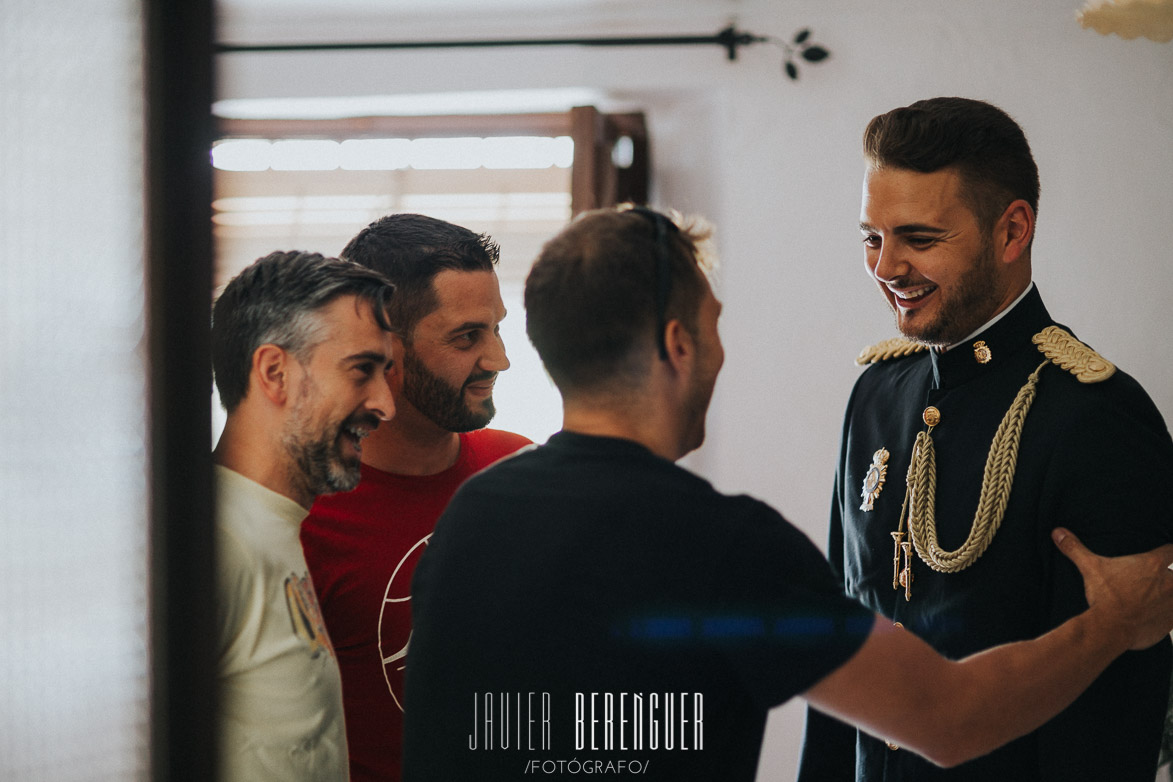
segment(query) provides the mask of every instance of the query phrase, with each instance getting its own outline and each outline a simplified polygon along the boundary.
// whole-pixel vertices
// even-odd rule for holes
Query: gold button
[[[935,426],[941,421],[941,415],[939,410],[932,406],[928,406],[924,411],[922,417],[925,424],[929,426]]]
[[[886,744],[889,749],[895,751],[900,749],[899,745],[889,741],[887,741]]]
[[[903,628],[904,626],[901,622],[897,621],[893,623],[893,627]]]

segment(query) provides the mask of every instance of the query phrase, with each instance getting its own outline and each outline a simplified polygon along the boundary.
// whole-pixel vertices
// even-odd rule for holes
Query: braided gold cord
[[[1022,431],[1026,416],[1035,398],[1037,383],[1042,369],[1052,361],[1048,360],[1039,365],[1019,392],[1000,424],[992,442],[984,470],[982,485],[973,523],[966,541],[955,551],[945,551],[939,545],[935,515],[936,475],[935,455],[930,427],[917,435],[907,479],[908,493],[908,525],[910,536],[919,557],[931,568],[939,572],[956,573],[969,567],[985,552],[1000,527],[1009,498],[1015,472]]]

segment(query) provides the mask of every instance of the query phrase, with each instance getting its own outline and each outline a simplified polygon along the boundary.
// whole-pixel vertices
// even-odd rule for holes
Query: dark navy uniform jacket
[[[937,462],[936,517],[941,548],[954,551],[965,541],[975,516],[985,462],[997,427],[1029,375],[1046,359],[1030,338],[1053,322],[1035,288],[1001,319],[973,339],[946,352],[926,351],[873,364],[859,378],[847,406],[832,506],[827,558],[842,576],[847,594],[919,635],[946,657],[956,659],[998,644],[1037,637],[1087,607],[1079,571],[1056,549],[1049,535],[1057,525],[1072,529],[1096,554],[1119,555],[1147,550],[1173,540],[1173,443],[1160,414],[1138,382],[1119,370],[1104,382],[1085,384],[1054,363],[1043,368],[1023,430],[1016,472],[1002,525],[985,553],[970,568],[951,574],[934,572],[914,554],[911,599],[893,588],[893,533],[897,528],[912,447],[926,406],[936,406],[942,417],[932,432]],[[1124,654],[1071,706],[1040,729],[984,757],[948,771],[810,710],[799,780],[833,780],[1092,780],[1153,782],[1167,701],[1171,660],[1169,639],[1150,649]],[[890,451],[886,480],[870,512],[861,510],[863,482],[877,449]],[[984,340],[992,357],[985,365],[976,360],[973,342]],[[918,671],[895,667],[891,676],[913,678]]]

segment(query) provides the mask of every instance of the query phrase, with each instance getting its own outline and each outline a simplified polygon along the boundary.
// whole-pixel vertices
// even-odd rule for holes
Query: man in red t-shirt
[[[400,779],[403,714],[403,680],[411,628],[410,586],[415,565],[450,498],[465,478],[531,442],[521,435],[484,428],[494,415],[492,392],[497,373],[510,366],[498,329],[505,313],[494,268],[500,251],[490,237],[423,215],[393,214],[372,223],[347,245],[342,256],[383,273],[397,285],[387,314],[394,329],[394,365],[387,374],[397,410],[393,420],[375,430],[362,446],[361,482],[355,491],[319,498],[302,526],[301,541],[341,670],[352,781]]]

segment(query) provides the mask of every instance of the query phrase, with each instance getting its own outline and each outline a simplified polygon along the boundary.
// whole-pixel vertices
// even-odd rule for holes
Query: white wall
[[[387,38],[715,32],[736,12],[741,29],[786,37],[807,25],[834,56],[822,65],[805,67],[797,84],[782,76],[780,51],[766,44],[743,50],[734,64],[717,48],[486,50],[294,55],[223,56],[221,97],[309,96],[577,86],[603,88],[621,105],[640,105],[650,113],[658,204],[704,213],[717,222],[723,265],[720,290],[727,361],[712,407],[709,443],[689,463],[726,491],[747,491],[772,503],[822,544],[843,403],[858,372],[851,362],[861,346],[893,334],[886,308],[864,275],[857,225],[862,167],[858,139],[868,119],[879,112],[934,94],[987,98],[1010,112],[1025,127],[1041,169],[1042,195],[1034,254],[1036,278],[1053,314],[1145,385],[1168,420],[1173,417],[1173,362],[1165,357],[1173,322],[1173,270],[1168,262],[1173,216],[1173,44],[1103,37],[1080,28],[1074,19],[1081,0],[978,0],[964,4],[921,0],[795,2],[749,1],[678,4],[635,3],[629,16],[610,15],[490,19],[446,16],[442,26],[426,26],[422,20],[358,20],[324,14],[303,35]],[[761,777],[790,779],[801,733],[800,709],[787,705],[772,720]],[[297,29],[297,20],[284,15],[281,28],[242,24],[237,40]]]

